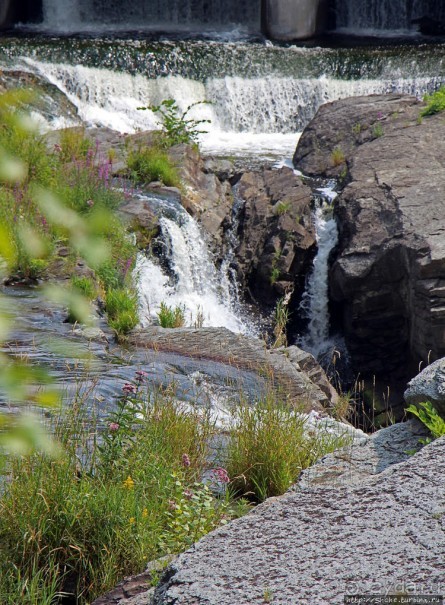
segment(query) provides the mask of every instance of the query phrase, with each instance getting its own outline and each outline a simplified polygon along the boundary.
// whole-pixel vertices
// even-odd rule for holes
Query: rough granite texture
[[[252,513],[210,534],[176,560],[168,569],[155,593],[152,605],[263,605],[267,595],[273,605],[341,605],[345,594],[408,593],[440,594],[444,590],[445,521],[445,438],[434,442],[404,462],[394,465],[375,476],[369,475],[359,484],[311,486],[294,491],[259,507]]]
[[[295,165],[306,173],[341,177],[344,188],[335,205],[335,214],[339,227],[339,244],[334,253],[330,278],[330,297],[336,304],[336,315],[342,318],[342,327],[354,366],[364,374],[393,375],[398,372],[403,380],[413,376],[420,361],[435,360],[445,355],[445,113],[419,119],[423,104],[413,97],[394,94],[346,99],[323,106],[303,134],[294,157]]]
[[[445,417],[445,358],[442,358],[428,366],[419,374],[410,381],[407,389],[404,394],[405,401],[409,404],[418,404],[422,402],[430,402],[443,417]]]

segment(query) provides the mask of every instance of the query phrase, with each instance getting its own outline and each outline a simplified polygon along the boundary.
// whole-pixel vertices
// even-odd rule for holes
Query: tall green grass
[[[221,523],[230,512],[227,500],[214,498],[208,488],[199,483],[208,459],[208,448],[213,426],[208,416],[184,408],[171,394],[153,391],[147,394],[138,381],[136,385],[126,385],[116,413],[111,416],[103,430],[87,413],[83,404],[77,402],[56,421],[55,436],[63,446],[64,456],[53,460],[39,453],[10,461],[10,474],[0,501],[0,594],[6,595],[9,603],[50,603],[58,592],[71,593],[79,604],[85,604],[115,585],[124,576],[142,571],[148,561],[170,552],[179,552],[189,546],[192,534],[194,541]],[[192,532],[190,528],[198,518],[203,521]]]
[[[302,408],[292,406],[279,399],[275,394],[271,393],[254,405],[246,401],[233,410],[233,419],[227,449],[227,469],[232,481],[231,485],[237,494],[261,502],[270,497],[282,494],[298,479],[300,472],[311,465],[322,456],[349,443],[349,438],[332,435],[324,429],[315,430],[308,425],[308,419]]]

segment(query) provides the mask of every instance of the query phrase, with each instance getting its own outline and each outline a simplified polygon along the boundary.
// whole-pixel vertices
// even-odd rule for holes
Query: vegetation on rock
[[[445,87],[441,87],[435,92],[430,95],[425,95],[424,102],[428,105],[421,111],[421,116],[428,116],[436,114],[441,112],[445,110]]]

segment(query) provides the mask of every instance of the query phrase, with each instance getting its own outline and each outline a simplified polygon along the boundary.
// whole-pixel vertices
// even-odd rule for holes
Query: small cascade
[[[307,333],[299,339],[299,346],[313,354],[319,360],[325,353],[331,349],[333,344],[329,339],[330,326],[328,281],[329,265],[329,255],[338,242],[338,232],[337,225],[332,213],[332,203],[337,195],[333,189],[334,183],[330,183],[327,187],[318,190],[319,197],[316,201],[314,219],[318,251],[313,263],[313,269],[308,281],[307,287],[302,299],[300,309],[309,320]]]
[[[149,256],[139,255],[135,271],[139,294],[141,323],[146,325],[155,322],[162,302],[173,308],[180,307],[184,310],[186,325],[202,325],[206,327],[225,327],[235,332],[253,334],[255,330],[248,320],[242,316],[241,305],[234,295],[235,289],[227,287],[227,277],[226,270],[218,271],[214,263],[202,234],[196,222],[176,200],[153,197],[140,196],[147,200],[160,217],[159,221],[161,233],[155,247],[160,253]]]

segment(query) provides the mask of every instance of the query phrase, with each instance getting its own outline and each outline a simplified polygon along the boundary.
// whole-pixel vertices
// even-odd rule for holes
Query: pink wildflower
[[[230,482],[230,479],[226,470],[222,468],[216,468],[212,470],[212,473],[217,481],[225,484]]]
[[[170,511],[174,511],[177,507],[176,502],[173,500],[169,500],[168,503],[168,508]]]
[[[136,386],[126,382],[122,388],[123,392],[127,395],[131,394],[135,394],[137,392],[137,388]]]
[[[119,430],[119,424],[114,422],[111,422],[109,425],[109,431],[111,432],[115,432]]]
[[[184,498],[188,500],[191,500],[193,496],[193,491],[192,491],[189,489],[185,489],[183,493]]]

